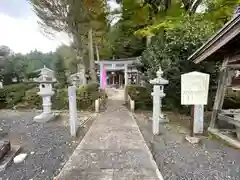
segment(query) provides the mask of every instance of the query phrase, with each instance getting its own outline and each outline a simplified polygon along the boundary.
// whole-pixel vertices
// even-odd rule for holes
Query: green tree
[[[239,0],[213,0],[211,1],[205,1],[206,10],[204,18],[215,23],[216,29],[218,29],[220,28],[232,18],[234,11],[236,7],[240,2]]]
[[[77,52],[77,56],[84,65],[86,69],[94,63],[93,59],[85,58],[84,57],[86,53],[92,53],[92,45],[88,50],[88,44],[86,40],[88,36],[88,31],[93,31],[93,37],[97,36],[102,37],[97,33],[100,32],[107,22],[106,12],[107,14],[106,1],[102,0],[89,1],[85,0],[81,1],[69,0],[68,1],[64,0],[30,0],[37,15],[41,19],[40,23],[47,32],[50,29],[56,31],[63,31],[71,35],[73,39],[73,44]],[[90,67],[91,72],[93,67]],[[93,78],[96,75],[92,74]],[[88,57],[92,57],[92,55]]]
[[[201,17],[195,16],[185,16],[184,18],[175,28],[167,30],[164,35],[164,40],[161,34],[157,35],[153,38],[152,43],[147,50],[144,51],[142,59],[145,69],[145,74],[148,80],[156,76],[156,72],[160,65],[164,71],[164,75],[170,82],[166,89],[167,96],[165,99],[167,105],[171,108],[179,108],[180,104],[181,90],[181,83],[180,79],[182,74],[196,70],[199,71],[209,73],[211,74],[211,87],[215,87],[216,83],[216,79],[217,69],[214,63],[207,62],[197,65],[192,62],[187,61],[187,58],[209,38],[214,32],[215,28],[214,24],[207,21],[203,21]],[[214,93],[216,91],[211,88],[210,93]]]
[[[64,66],[64,61],[62,57],[58,55],[57,58],[56,62],[55,63],[55,68],[54,68],[57,81],[58,81],[58,88],[62,88],[66,86],[67,84],[66,72],[66,68]]]
[[[72,47],[65,45],[63,45],[59,47],[56,50],[56,54],[60,56],[63,60],[64,58],[64,65],[66,68],[67,74],[77,73],[78,69],[77,68],[78,64],[82,63],[77,59],[76,58],[76,52]]]

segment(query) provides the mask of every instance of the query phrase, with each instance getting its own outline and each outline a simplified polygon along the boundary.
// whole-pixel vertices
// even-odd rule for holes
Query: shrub
[[[38,88],[33,88],[29,90],[28,89],[25,93],[25,96],[23,97],[21,102],[18,104],[17,104],[16,108],[21,109],[26,109],[24,108],[30,109],[34,109],[34,108],[38,109],[41,108],[42,102],[41,97],[36,93],[39,91]]]
[[[54,96],[52,98],[52,108],[55,109],[61,110],[62,109],[68,109],[69,107],[68,96],[68,92],[67,88],[62,88],[64,89],[57,89]]]
[[[2,98],[4,103],[6,99],[7,104],[8,108],[12,107],[16,105],[16,108],[23,109],[23,108],[28,109],[34,109],[32,108],[41,109],[42,107],[42,98],[36,93],[40,90],[37,88],[28,89],[28,88],[33,86],[30,86],[24,87],[26,86],[18,85],[20,86],[13,86],[4,88],[6,89],[0,90],[1,95],[0,98],[0,104]],[[101,97],[106,98],[106,96],[105,92],[101,91],[99,91],[98,87],[100,86],[96,83],[92,83],[84,85],[80,86],[81,87],[76,90],[76,94],[77,108],[80,109],[84,109],[93,108],[94,102],[97,98]],[[68,92],[67,88],[63,88],[61,89],[57,89],[55,92],[54,96],[52,98],[52,108],[55,109],[61,110],[62,109],[68,109],[69,107],[68,96]],[[12,89],[11,93],[10,91],[11,87]],[[5,97],[5,94],[7,95],[6,98]],[[4,91],[9,92],[7,93]]]
[[[28,84],[20,83],[22,84],[17,84],[9,85],[5,86],[0,92],[1,93],[0,97],[0,101],[5,103],[7,108],[12,108],[20,102],[21,102],[23,98],[25,95],[25,91],[32,88],[32,87],[36,85],[32,84]]]
[[[96,83],[88,83],[90,84],[83,85],[78,88],[80,89],[77,89],[77,106],[79,109],[83,109],[92,108],[95,100],[103,95],[99,91],[99,85]]]
[[[137,85],[128,85],[127,87],[128,95],[129,95],[131,99],[135,101],[135,108],[138,109],[147,109],[152,108],[152,101],[151,92],[150,88],[145,87]]]
[[[98,84],[94,83],[90,83],[90,84],[80,86],[80,88],[78,88],[76,92],[77,98],[77,108],[80,109],[88,109],[86,108],[92,107],[93,102],[100,96],[103,96],[103,92],[99,92],[98,89]],[[62,109],[68,109],[69,107],[68,96],[68,92],[67,88],[61,88],[63,89],[58,89],[56,90],[54,95],[52,98],[52,108],[55,109],[61,110]],[[39,91],[35,88],[26,92],[25,96],[23,99],[24,102],[20,103],[23,105],[20,107],[31,108],[41,108],[41,104],[42,102],[41,97],[36,93]]]

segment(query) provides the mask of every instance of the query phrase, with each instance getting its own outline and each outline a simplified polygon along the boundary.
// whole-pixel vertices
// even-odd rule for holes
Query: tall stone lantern
[[[165,97],[164,89],[164,85],[168,84],[170,82],[162,77],[163,73],[162,69],[160,67],[156,74],[157,76],[155,79],[151,80],[150,79],[150,84],[153,84],[153,91],[151,95],[153,96],[153,118],[152,116],[153,123],[153,127],[152,125],[153,130],[153,134],[155,135],[159,134],[159,123],[164,122],[165,122],[164,117],[162,113],[162,98]]]
[[[52,103],[51,102],[51,98],[54,94],[54,92],[52,86],[56,81],[56,79],[52,76],[49,75],[47,71],[41,71],[41,74],[39,78],[34,79],[34,81],[39,83],[39,90],[38,95],[42,97],[42,101],[43,111],[40,115],[35,116],[34,119],[37,122],[47,122],[54,119],[55,117],[51,110]]]

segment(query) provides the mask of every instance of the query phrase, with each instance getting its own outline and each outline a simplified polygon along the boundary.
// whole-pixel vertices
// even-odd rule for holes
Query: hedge
[[[101,91],[99,93],[98,84],[96,83],[91,83],[89,84],[83,85],[78,88],[76,92],[77,98],[77,107],[79,110],[88,109],[93,109],[95,100],[100,97],[106,98],[106,96],[105,92]],[[42,102],[41,98],[38,94],[37,96],[38,89],[34,88],[27,91],[26,90],[25,97],[21,99],[23,100],[15,107],[22,109],[33,109],[33,108],[37,109],[41,109],[42,107]],[[56,89],[55,92],[54,96],[52,98],[52,108],[55,109],[59,110],[68,109],[69,107],[68,96],[68,92],[67,88],[62,88],[64,89]]]
[[[26,84],[23,83],[19,84],[15,84],[4,86],[4,88],[2,89],[0,89],[0,103],[2,108],[12,108],[17,104],[22,101],[25,95],[25,92],[30,89],[34,87],[36,85],[34,84]]]
[[[128,85],[127,88],[128,95],[129,95],[131,99],[135,101],[135,108],[138,109],[151,109],[152,107],[152,103],[151,88],[149,88],[137,85]]]

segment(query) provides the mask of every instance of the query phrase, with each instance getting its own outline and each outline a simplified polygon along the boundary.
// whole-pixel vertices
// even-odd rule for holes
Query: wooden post
[[[228,64],[228,58],[230,57],[226,57],[223,62],[222,67],[221,66],[218,82],[218,86],[214,103],[212,114],[211,118],[210,127],[213,128],[215,127],[217,115],[220,109],[221,111],[223,104],[226,90],[227,86],[228,78],[228,68],[226,68],[227,62]]]

